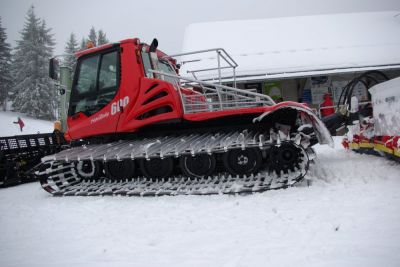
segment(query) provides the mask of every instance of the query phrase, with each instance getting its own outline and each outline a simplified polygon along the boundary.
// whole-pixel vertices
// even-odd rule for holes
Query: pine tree
[[[15,84],[13,88],[14,92],[14,100],[13,105],[16,110],[34,117],[44,119],[54,119],[56,112],[56,103],[57,103],[55,86],[53,82],[48,76],[48,61],[52,54],[55,43],[52,34],[50,33],[51,29],[47,27],[45,21],[36,17],[33,5],[27,12],[25,25],[21,33],[21,39],[17,41],[17,46],[15,50],[15,54],[13,68],[13,72]]]
[[[97,41],[98,45],[101,45],[109,43],[109,40],[107,38],[105,33],[100,29],[98,32],[98,37]]]
[[[71,33],[68,42],[66,43],[65,50],[66,57],[65,60],[65,65],[71,69],[72,70],[74,69],[76,62],[75,53],[78,49],[78,44],[74,33]]]
[[[86,49],[88,41],[91,41],[95,47],[96,46],[97,46],[109,43],[109,41],[106,36],[106,33],[102,30],[101,29],[96,33],[94,26],[92,26],[89,32],[88,38],[87,39],[83,37],[81,41],[80,48],[81,49]]]
[[[97,36],[95,28],[92,25],[92,29],[91,27],[88,37],[88,40],[92,42],[94,46],[97,46]]]
[[[81,39],[80,49],[86,49],[86,45],[87,41],[84,37]]]
[[[6,43],[7,36],[5,30],[2,26],[1,17],[0,18],[0,103],[3,103],[3,110],[6,110],[8,94],[12,84],[12,78],[10,68],[11,70],[11,51],[10,44]]]

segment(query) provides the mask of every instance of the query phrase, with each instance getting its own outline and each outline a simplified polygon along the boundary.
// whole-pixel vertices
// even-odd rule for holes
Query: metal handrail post
[[[206,94],[206,90],[204,86],[202,85],[204,84],[199,83],[199,84],[203,91],[203,94]],[[197,81],[198,79],[194,73],[192,73],[192,74]]]
[[[221,75],[221,68],[220,64],[221,66],[220,59],[220,54],[219,50],[215,51],[217,52],[218,71],[219,84],[221,85],[222,84]],[[220,90],[218,87],[216,87],[218,95],[221,111],[223,109],[222,102],[222,98]]]
[[[176,87],[176,91],[177,90],[180,97],[183,110],[184,113],[186,113],[186,107],[183,96],[181,91],[181,87],[179,85],[179,80],[177,80],[174,85]],[[152,70],[148,70],[151,72],[152,72]]]
[[[233,71],[234,85],[234,86],[232,87],[237,88],[236,79],[236,67],[233,67]]]
[[[221,75],[221,67],[220,56],[220,52],[221,51],[217,50],[217,56],[218,68],[218,72],[219,82],[220,86],[222,84]]]

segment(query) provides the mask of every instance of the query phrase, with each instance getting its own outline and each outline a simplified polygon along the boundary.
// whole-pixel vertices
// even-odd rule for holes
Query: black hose
[[[366,83],[367,82],[361,79],[359,79],[355,81],[349,90],[348,98],[347,99],[347,103],[349,103],[349,109],[351,109],[351,97],[353,96],[353,92],[356,85],[361,82],[368,90],[368,84]]]
[[[349,103],[349,108],[351,108],[351,98],[353,94],[355,86],[360,82],[368,89],[374,85],[375,85],[381,82],[389,80],[388,76],[382,72],[377,70],[371,70],[373,71],[368,71],[352,79],[343,89],[341,93],[337,104],[337,108],[339,109],[341,105],[346,105],[344,104]],[[370,84],[368,83],[368,80],[370,80],[374,83]]]

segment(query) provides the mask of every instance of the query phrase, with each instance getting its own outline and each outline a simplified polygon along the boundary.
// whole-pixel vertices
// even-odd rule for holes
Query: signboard
[[[340,96],[342,93],[343,89],[348,83],[348,81],[332,81],[332,91],[333,99],[334,103],[337,103],[339,100]]]
[[[330,91],[329,90],[329,89],[331,85],[331,80],[329,76],[319,76],[317,77],[311,77],[311,88],[312,100],[312,104],[318,105],[322,103],[323,101],[323,96]]]
[[[269,81],[264,83],[264,88],[263,93],[270,96],[273,100],[278,100],[278,99],[282,98],[282,93],[281,82],[279,81]]]

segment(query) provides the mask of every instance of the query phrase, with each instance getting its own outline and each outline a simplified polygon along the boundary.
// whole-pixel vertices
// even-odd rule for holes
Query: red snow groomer
[[[306,174],[313,151],[311,146],[317,143],[333,144],[330,134],[319,118],[305,105],[293,102],[283,102],[276,104],[269,96],[222,85],[220,71],[226,68],[220,63],[224,60],[233,71],[238,65],[222,48],[177,55],[173,57],[196,55],[206,52],[216,52],[219,76],[218,83],[197,80],[193,70],[193,78],[179,76],[176,60],[157,49],[158,43],[155,38],[150,46],[135,39],[129,39],[81,51],[76,54],[77,61],[68,113],[66,137],[70,144],[70,148],[53,155],[44,157],[36,173],[44,189],[54,195],[115,195],[146,196],[188,194],[210,194],[256,192],[287,187],[301,180]],[[54,58],[50,62],[50,77],[57,77]]]
[[[400,162],[400,78],[396,78],[376,85],[368,89],[371,95],[372,113],[366,114],[360,113],[359,120],[355,120],[352,125],[347,126],[349,131],[343,141],[344,147],[357,152],[379,155],[394,159]],[[356,109],[355,111],[356,114],[360,112]]]

